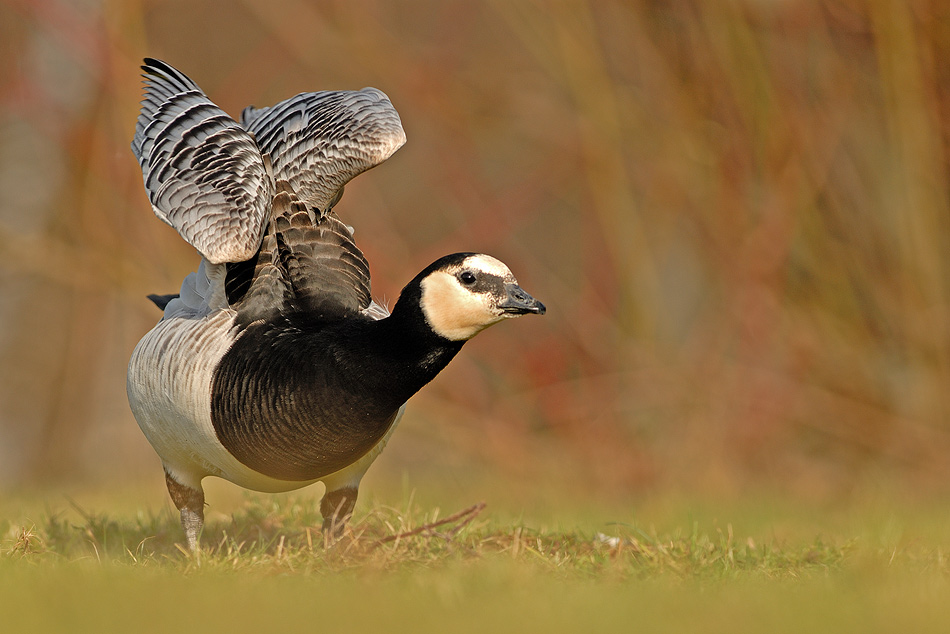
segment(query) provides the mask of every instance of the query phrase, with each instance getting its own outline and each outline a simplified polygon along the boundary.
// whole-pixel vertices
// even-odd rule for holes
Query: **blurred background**
[[[130,146],[141,90],[138,65],[147,54],[181,68],[233,117],[246,105],[267,106],[299,92],[376,86],[388,94],[401,115],[409,142],[388,163],[352,181],[337,211],[351,225],[372,269],[375,296],[393,301],[404,283],[440,254],[465,250],[490,252],[510,265],[524,287],[548,305],[548,315],[501,324],[476,338],[437,380],[414,398],[400,430],[370,476],[460,482],[486,472],[501,482],[540,484],[622,500],[664,489],[723,496],[763,487],[814,499],[837,499],[875,481],[926,494],[950,494],[950,203],[947,186],[950,121],[950,5],[936,1],[800,0],[705,2],[628,0],[575,2],[470,1],[142,0],[4,0],[0,5],[0,490],[66,482],[161,481],[160,464],[132,419],[125,397],[125,367],[134,344],[161,316],[144,295],[174,291],[198,262],[194,251],[151,213]]]

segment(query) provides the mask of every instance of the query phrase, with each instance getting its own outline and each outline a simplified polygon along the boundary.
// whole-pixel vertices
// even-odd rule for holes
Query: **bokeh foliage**
[[[124,370],[132,346],[159,316],[143,295],[174,290],[196,263],[192,250],[151,215],[129,145],[140,92],[137,67],[144,55],[164,58],[194,78],[219,105],[236,116],[246,104],[267,105],[303,90],[377,86],[389,94],[401,115],[410,141],[389,163],[353,181],[339,207],[371,263],[376,294],[393,302],[402,284],[438,255],[461,250],[487,251],[508,262],[524,286],[549,306],[548,316],[498,326],[471,342],[443,376],[416,398],[392,447],[375,469],[409,469],[418,474],[480,466],[523,480],[545,477],[620,494],[660,485],[726,492],[767,482],[812,495],[836,495],[880,476],[917,488],[946,486],[950,451],[950,269],[947,141],[950,128],[950,7],[940,2],[875,0],[514,2],[234,1],[7,0],[0,11],[0,487],[29,481],[147,475],[158,467],[125,406]]]

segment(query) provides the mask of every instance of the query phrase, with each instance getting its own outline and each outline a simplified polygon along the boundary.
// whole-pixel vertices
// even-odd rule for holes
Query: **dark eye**
[[[472,272],[468,271],[464,271],[459,274],[459,280],[465,285],[470,285],[474,284],[476,280],[476,276]]]

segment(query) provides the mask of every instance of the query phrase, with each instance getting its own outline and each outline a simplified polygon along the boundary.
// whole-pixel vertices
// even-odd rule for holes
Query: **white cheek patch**
[[[438,270],[421,281],[422,292],[420,305],[427,322],[435,333],[449,340],[457,341],[470,339],[483,329],[501,320],[503,317],[493,305],[489,295],[477,293],[473,293],[461,286],[453,275]]]

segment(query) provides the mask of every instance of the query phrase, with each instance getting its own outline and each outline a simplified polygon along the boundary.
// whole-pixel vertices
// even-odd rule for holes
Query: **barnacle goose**
[[[130,406],[141,429],[161,459],[170,496],[179,510],[189,550],[196,551],[203,522],[203,477],[218,476],[247,488],[268,492],[287,491],[322,480],[327,490],[320,504],[326,534],[338,536],[353,510],[361,478],[385,445],[403,413],[406,401],[441,371],[469,338],[496,322],[528,313],[543,314],[546,307],[521,289],[506,264],[485,254],[458,253],[437,259],[404,287],[391,313],[371,299],[369,266],[353,240],[353,232],[332,210],[348,180],[388,159],[406,140],[399,117],[384,92],[373,90],[302,93],[267,109],[245,108],[239,124],[211,102],[193,81],[166,63],[147,58],[143,67],[146,89],[132,144],[154,212],[201,254],[199,269],[186,277],[178,295],[149,296],[164,312],[162,320],[135,346],[126,379]]]

